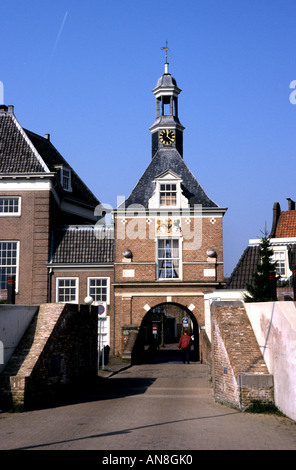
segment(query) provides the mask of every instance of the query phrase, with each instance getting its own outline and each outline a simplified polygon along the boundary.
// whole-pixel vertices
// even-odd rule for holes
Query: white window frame
[[[0,202],[4,200],[5,200],[9,201],[16,200],[18,201],[17,206],[18,210],[16,212],[12,211],[2,212],[1,209],[1,203],[0,206],[0,217],[11,217],[20,216],[21,214],[21,197],[19,196],[0,196]],[[9,204],[8,207],[9,209]]]
[[[110,277],[98,276],[92,276],[87,278],[87,295],[93,297],[94,300],[93,305],[97,305],[102,303],[105,302],[108,306],[110,303]],[[107,289],[106,300],[95,300],[90,291],[92,289],[91,288],[90,284],[91,280],[102,280],[106,281],[106,289]],[[105,287],[105,286],[95,286],[95,288],[100,288]]]
[[[276,267],[276,271],[278,275],[280,275],[282,279],[288,279],[292,274],[292,273],[289,268],[288,257],[288,251],[286,246],[271,246],[271,247],[273,251],[272,261],[274,262],[281,261],[284,263],[285,274],[281,274],[279,271],[279,268]],[[279,255],[279,253],[283,253],[283,258],[280,258],[276,255]]]
[[[71,170],[70,168],[62,167],[60,173],[60,180],[62,187],[65,191],[71,192],[72,191]],[[67,184],[65,184],[65,179],[67,182]]]
[[[15,291],[18,292],[19,269],[19,258],[20,246],[20,242],[15,240],[0,240],[0,245],[6,243],[12,243],[16,244],[16,263],[14,266],[13,264],[9,265],[2,265],[1,263],[2,258],[1,253],[2,255],[2,251],[0,248],[0,268],[6,267],[4,268],[11,267],[9,268],[15,267],[15,272],[14,272],[7,274],[6,272],[6,276],[9,275],[14,275],[16,276],[15,281]],[[6,283],[6,288],[2,289],[1,284],[0,282],[0,290],[7,290],[7,285]]]
[[[77,277],[71,277],[64,276],[60,277],[57,277],[56,280],[56,303],[75,303],[73,304],[79,303],[79,278]],[[66,281],[68,280],[75,281],[75,300],[59,300],[59,290],[60,288],[64,288],[67,286],[59,286],[59,281]],[[72,286],[69,288],[73,288]]]
[[[159,182],[159,206],[160,208],[167,207],[171,208],[173,207],[177,207],[178,199],[178,195],[179,185],[175,182],[169,181],[171,182],[164,181],[163,182]],[[174,199],[174,204],[166,204],[162,202],[162,198],[167,202]],[[164,188],[161,187],[164,186]]]
[[[182,238],[171,237],[167,236],[169,237],[158,237],[156,240],[156,279],[161,282],[168,281],[172,281],[174,282],[182,280]],[[166,241],[173,241],[177,241],[178,243],[178,257],[174,258],[174,257],[170,258],[159,258],[159,246],[159,242],[162,241],[166,242]],[[160,277],[161,262],[165,261],[167,259],[167,260],[171,260],[173,261],[175,259],[179,261],[179,262],[178,271],[179,269],[178,277]],[[174,269],[173,267],[170,269]]]

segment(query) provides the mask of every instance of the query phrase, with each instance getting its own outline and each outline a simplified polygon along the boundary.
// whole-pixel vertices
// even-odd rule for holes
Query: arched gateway
[[[220,207],[208,197],[183,160],[183,127],[178,118],[178,96],[181,91],[168,70],[169,63],[165,63],[165,72],[159,79],[153,92],[156,99],[156,118],[151,128],[152,148],[152,160],[127,199],[113,213],[115,242],[113,287],[114,291],[114,315],[111,334],[114,353],[139,360],[141,351],[145,350],[155,331],[162,335],[163,339],[170,335],[176,340],[180,334],[181,325],[178,315],[188,318],[195,338],[194,352],[196,360],[202,356],[202,346],[199,340],[199,331],[205,326],[204,303],[204,294],[223,285],[223,257],[222,222],[226,209]],[[206,160],[200,155],[200,164],[205,166]],[[164,320],[167,330],[159,325]],[[166,319],[162,320],[163,310]]]
[[[181,355],[178,351],[178,346],[181,335],[186,331],[191,337],[191,353],[190,351],[191,360],[199,361],[199,328],[198,323],[195,317],[189,309],[177,303],[161,303],[149,310],[144,317],[141,324],[132,352],[132,363],[160,362],[170,362],[181,361]]]

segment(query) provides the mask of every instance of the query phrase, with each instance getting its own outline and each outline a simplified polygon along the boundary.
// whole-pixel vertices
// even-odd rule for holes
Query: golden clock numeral
[[[173,131],[168,129],[165,129],[161,131],[159,137],[160,137],[160,141],[165,145],[168,145],[174,142],[175,139],[175,135]]]

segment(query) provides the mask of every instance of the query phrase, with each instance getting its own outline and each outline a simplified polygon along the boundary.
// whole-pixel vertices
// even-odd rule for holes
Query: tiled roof
[[[71,181],[72,189],[71,193],[65,192],[65,196],[79,200],[90,204],[95,207],[99,204],[98,200],[92,193],[78,176],[67,162],[57,150],[54,146],[49,140],[30,131],[26,130],[24,131],[38,152],[42,157],[51,172],[57,171],[55,166],[65,166],[71,169]],[[59,177],[58,179],[58,184],[60,188],[62,192],[62,188],[60,184]]]
[[[247,284],[252,284],[253,282],[252,274],[256,272],[257,266],[259,262],[259,245],[251,245],[246,248],[244,252],[232,273],[226,285],[226,289],[245,289]],[[288,257],[289,267],[291,271],[296,264],[296,244],[274,243],[277,246],[288,246]]]
[[[48,139],[38,135],[28,130],[23,129],[18,122],[13,113],[8,111],[5,106],[1,106],[0,111],[0,174],[25,174],[56,173],[56,187],[62,199],[70,199],[75,203],[80,203],[94,208],[99,204],[98,200]],[[72,192],[64,191],[60,183],[59,172],[58,168],[63,166],[71,170],[71,180]]]
[[[274,238],[279,238],[296,237],[296,211],[294,210],[288,211],[281,211],[277,224],[275,232]]]
[[[133,190],[125,202],[125,206],[127,207],[132,204],[139,204],[147,208],[149,200],[154,193],[155,187],[154,179],[162,173],[168,170],[172,171],[181,177],[183,181],[182,186],[183,193],[190,201],[190,205],[198,204],[202,204],[203,207],[219,207],[207,195],[187,166],[180,154],[176,149],[166,149],[164,150],[159,150],[156,154]]]
[[[113,229],[107,227],[105,228],[96,228],[96,226],[68,226],[55,230],[53,233],[53,237],[51,263],[66,263],[89,264],[113,263],[113,248],[114,244]]]
[[[29,144],[29,142],[25,139],[21,129],[16,125],[12,115],[5,113],[0,113],[0,173],[41,173],[45,171],[44,167],[37,159],[33,149]]]
[[[247,283],[252,285],[252,274],[256,271],[257,265],[259,261],[259,245],[253,245],[246,248],[233,272],[227,283],[226,288],[229,289],[245,289]]]

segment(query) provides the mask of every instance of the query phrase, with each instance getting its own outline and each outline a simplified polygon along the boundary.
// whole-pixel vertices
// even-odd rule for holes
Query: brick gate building
[[[121,204],[114,213],[115,247],[114,270],[114,294],[115,298],[114,321],[115,350],[127,355],[131,354],[144,318],[151,312],[162,305],[168,313],[173,305],[190,318],[197,348],[198,350],[198,333],[205,323],[204,314],[204,292],[223,286],[223,242],[222,223],[226,209],[220,207],[210,199],[187,166],[183,158],[183,128],[178,116],[178,97],[181,91],[170,73],[166,61],[164,74],[160,77],[153,91],[156,101],[156,118],[151,128],[152,160],[125,202]]]

